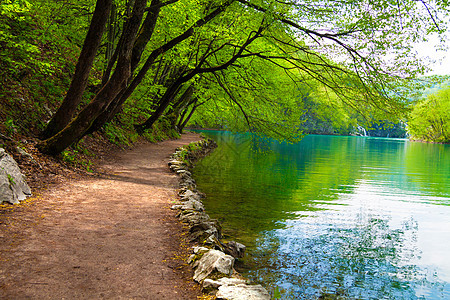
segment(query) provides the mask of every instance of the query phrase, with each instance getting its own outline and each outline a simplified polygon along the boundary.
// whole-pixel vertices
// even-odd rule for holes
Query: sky
[[[425,43],[418,44],[415,49],[418,53],[420,57],[428,57],[432,58],[437,61],[429,66],[433,70],[425,75],[450,75],[450,46],[450,42],[447,38],[446,47],[449,49],[443,50],[437,50],[436,48],[438,44],[438,40],[437,36],[430,37],[429,42]],[[446,35],[450,38],[450,29]]]

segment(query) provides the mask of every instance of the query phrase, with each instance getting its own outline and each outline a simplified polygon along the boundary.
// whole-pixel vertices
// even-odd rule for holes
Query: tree
[[[424,140],[424,141],[450,143],[450,87],[447,87],[429,96],[416,104],[409,116],[408,123],[408,131],[413,139]]]
[[[60,131],[70,122],[75,111],[81,101],[84,92],[87,85],[90,72],[99,47],[112,4],[113,0],[98,0],[93,14],[91,23],[82,48],[70,86],[61,105],[51,119],[45,130],[40,134],[44,138],[48,138],[54,135]]]
[[[36,145],[42,152],[50,154],[55,154],[59,153],[74,142],[81,138],[90,127],[93,121],[126,86],[127,81],[131,75],[131,57],[134,44],[146,6],[146,0],[136,0],[133,7],[133,11],[131,17],[125,22],[123,33],[123,39],[121,43],[116,66],[114,73],[109,80],[96,95],[94,99],[80,111],[76,118],[71,121],[65,128],[55,135],[48,139]]]

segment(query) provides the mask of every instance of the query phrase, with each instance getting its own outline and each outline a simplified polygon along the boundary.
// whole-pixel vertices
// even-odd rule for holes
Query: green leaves
[[[413,139],[423,140],[433,142],[439,142],[450,143],[450,87],[447,87],[435,93],[430,95],[415,105],[409,117],[408,130]]]

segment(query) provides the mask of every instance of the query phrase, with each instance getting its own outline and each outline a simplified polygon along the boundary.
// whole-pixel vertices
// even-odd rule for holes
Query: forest
[[[446,143],[450,141],[450,88],[446,76],[422,76],[427,70],[427,62],[420,58],[414,50],[415,43],[426,40],[430,34],[437,34],[444,44],[448,13],[448,1],[294,1],[226,0],[212,1],[190,0],[63,0],[4,0],[0,6],[0,99],[0,130],[4,139],[25,135],[36,139],[36,146],[42,153],[56,155],[74,147],[87,135],[100,134],[115,143],[126,145],[142,136],[151,141],[176,137],[186,128],[213,128],[241,132],[247,131],[295,143],[308,133],[402,137],[425,141]]]

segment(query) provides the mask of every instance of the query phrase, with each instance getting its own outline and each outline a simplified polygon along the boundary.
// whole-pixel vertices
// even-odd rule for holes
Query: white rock
[[[224,277],[217,280],[214,280],[207,278],[203,281],[203,285],[202,283],[203,288],[214,288],[216,289],[223,285],[233,285],[246,284],[247,282],[247,280],[246,280],[235,278]]]
[[[174,205],[170,208],[173,210],[179,209],[184,210],[189,210],[200,211],[198,212],[204,211],[204,207],[202,203],[196,200],[191,199],[191,200],[183,202],[183,204],[179,205]]]
[[[186,201],[190,199],[194,199],[195,200],[200,201],[202,197],[199,193],[194,192],[191,190],[188,189],[180,193],[180,196],[182,201]]]
[[[31,191],[29,187],[26,182],[25,177],[21,172],[18,165],[10,155],[2,148],[0,148],[0,203],[4,202],[8,202],[12,204],[18,203],[26,198],[26,197],[31,195]]]
[[[175,172],[180,175],[181,175],[183,174],[190,177],[192,176],[191,172],[190,172],[186,170],[179,170]]]
[[[270,296],[266,289],[259,285],[253,285],[240,284],[236,285],[224,285],[220,286],[218,291],[216,295],[217,299],[230,300],[270,300]]]
[[[192,248],[194,249],[193,250],[194,254],[201,254],[202,252],[205,253],[209,251],[210,249],[205,247],[197,246],[196,246]]]
[[[202,256],[199,260],[195,262],[193,266],[195,270],[194,275],[194,281],[201,282],[209,275],[214,272],[218,272],[223,274],[226,276],[230,276],[232,273],[235,259],[232,256],[224,254],[223,252],[216,250],[210,250]]]

